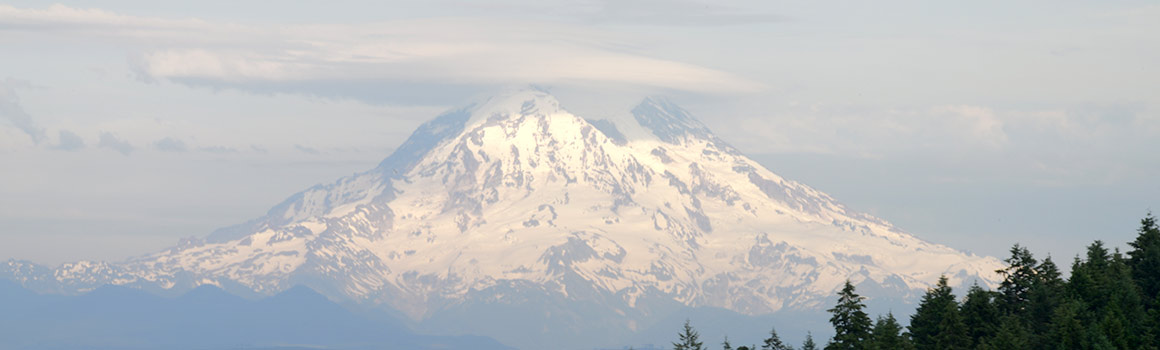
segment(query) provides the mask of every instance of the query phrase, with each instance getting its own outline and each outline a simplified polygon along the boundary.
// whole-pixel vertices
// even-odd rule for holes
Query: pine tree
[[[683,331],[678,334],[679,341],[672,343],[673,347],[673,350],[705,350],[703,347],[703,343],[699,341],[699,334],[691,327],[689,319],[685,321],[683,328]]]
[[[1139,288],[1136,284],[1127,261],[1119,252],[1109,253],[1101,241],[1096,241],[1087,249],[1086,260],[1077,259],[1072,272],[1072,276],[1068,284],[1070,292],[1086,307],[1080,314],[1081,323],[1088,325],[1088,339],[1093,346],[1133,344],[1143,348],[1150,348],[1156,345],[1152,330],[1152,324],[1144,307]]]
[[[959,312],[959,306],[945,276],[941,276],[934,288],[928,290],[915,313],[912,317],[909,329],[915,348],[919,350],[938,349],[965,349],[970,341],[967,333],[967,329]]]
[[[1009,267],[995,271],[1004,277],[998,289],[999,295],[997,302],[1001,312],[1005,315],[1015,314],[1022,315],[1028,303],[1028,293],[1035,283],[1037,262],[1027,248],[1016,244],[1010,249],[1011,257],[1004,260]]]
[[[998,326],[997,321],[1000,318],[998,309],[993,301],[995,293],[990,291],[986,291],[976,284],[969,289],[966,298],[960,308],[968,338],[970,339],[969,347],[976,348],[992,337],[997,332]]]
[[[871,339],[869,349],[880,350],[909,349],[912,348],[908,338],[902,333],[903,329],[892,314],[893,313],[889,313],[885,316],[879,316],[871,334]]]
[[[1049,344],[1043,348],[1066,349],[1082,349],[1087,348],[1087,343],[1085,338],[1086,330],[1079,318],[1079,314],[1082,309],[1080,302],[1073,300],[1069,300],[1064,302],[1057,308],[1050,322],[1050,331]]]
[[[802,350],[817,350],[816,345],[812,337],[812,333],[808,332],[807,331],[807,336],[802,346]]]
[[[1028,292],[1028,302],[1025,312],[1024,317],[1032,336],[1029,340],[1029,345],[1034,348],[1044,348],[1053,342],[1050,338],[1050,325],[1056,309],[1062,301],[1065,291],[1064,283],[1058,268],[1049,255],[1036,268],[1036,273],[1033,285]]]
[[[1134,241],[1128,243],[1133,249],[1128,252],[1129,257],[1128,261],[1134,280],[1141,290],[1141,294],[1147,302],[1149,309],[1154,309],[1160,306],[1153,303],[1160,295],[1160,229],[1155,218],[1150,211],[1141,222],[1141,226],[1138,231],[1138,235]]]
[[[982,349],[995,350],[1017,350],[1030,349],[1026,341],[1028,334],[1025,327],[1016,315],[1009,315],[1002,318],[997,334],[983,344]]]
[[[769,338],[763,340],[762,350],[793,350],[793,347],[783,343],[780,339],[775,329],[771,329]]]
[[[866,348],[866,341],[870,338],[871,321],[864,311],[865,306],[862,302],[865,298],[855,293],[855,287],[847,280],[842,290],[838,293],[839,301],[835,307],[828,310],[832,315],[830,321],[835,330],[835,337],[826,345],[825,350],[840,350],[853,349],[860,350]]]
[[[722,349],[725,350],[733,350],[733,349],[729,341],[727,336],[725,336],[722,345]]]

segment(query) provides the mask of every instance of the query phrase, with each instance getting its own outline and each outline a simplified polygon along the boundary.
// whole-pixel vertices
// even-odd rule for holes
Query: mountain
[[[650,98],[624,114],[589,120],[567,112],[553,96],[541,91],[527,90],[497,96],[441,115],[426,123],[376,168],[299,192],[254,221],[216,231],[204,239],[189,239],[168,250],[118,263],[81,261],[52,269],[25,262],[9,261],[0,273],[38,291],[74,293],[107,284],[131,286],[160,293],[174,293],[210,283],[235,293],[277,294],[296,284],[307,285],[334,299],[401,312],[418,327],[453,334],[487,334],[507,343],[526,348],[557,347],[562,339],[589,347],[627,338],[671,321],[680,312],[726,312],[740,319],[772,314],[816,313],[830,306],[835,292],[847,278],[880,304],[910,304],[943,273],[958,285],[996,285],[997,259],[969,254],[918,239],[883,220],[851,210],[824,193],[771,172],[720,139],[689,113],[664,99]]]
[[[367,318],[350,312],[310,289],[298,286],[260,300],[247,300],[210,285],[200,286],[177,298],[165,298],[136,289],[117,286],[104,286],[78,296],[37,295],[5,280],[0,281],[0,344],[3,349],[340,349],[495,349],[511,349],[493,340],[481,337],[445,337],[417,335],[400,326]]]

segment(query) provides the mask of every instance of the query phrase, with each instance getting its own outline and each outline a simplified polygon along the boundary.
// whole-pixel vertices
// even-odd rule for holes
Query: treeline
[[[1088,246],[1085,256],[1074,258],[1070,277],[1065,280],[1055,262],[1049,257],[1039,261],[1024,247],[1017,244],[1011,248],[1006,268],[996,271],[1004,278],[996,292],[973,285],[959,302],[944,275],[923,297],[907,328],[902,327],[891,313],[872,320],[865,311],[864,297],[857,294],[849,280],[839,293],[837,304],[829,310],[835,334],[824,346],[825,350],[947,349],[1160,349],[1160,234],[1155,217],[1150,212],[1141,222],[1138,234],[1126,256],[1117,250],[1109,251],[1100,240]],[[760,345],[732,347],[727,338],[720,346],[726,350],[789,350],[795,348],[783,342],[774,329]],[[673,346],[675,350],[707,350],[694,329],[687,323]],[[801,350],[815,350],[818,346],[808,333]]]

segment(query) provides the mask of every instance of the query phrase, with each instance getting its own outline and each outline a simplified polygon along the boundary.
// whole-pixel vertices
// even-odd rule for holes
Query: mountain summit
[[[518,91],[448,112],[423,125],[376,168],[298,193],[254,221],[214,232],[204,240],[191,240],[169,250],[119,263],[72,262],[53,270],[11,261],[1,271],[31,288],[69,293],[108,283],[154,289],[187,290],[203,283],[270,296],[298,284],[306,284],[334,299],[399,310],[416,322],[469,320],[489,312],[528,311],[523,320],[549,319],[563,329],[551,328],[539,333],[573,332],[599,314],[605,328],[635,330],[646,327],[648,318],[676,306],[721,308],[750,316],[789,310],[819,310],[832,304],[832,295],[847,279],[885,298],[913,299],[944,273],[955,283],[995,284],[999,260],[969,254],[918,239],[883,220],[848,209],[824,193],[774,174],[721,140],[683,109],[662,99],[648,98],[624,115],[613,119],[585,119],[562,109],[557,99],[542,91]],[[477,319],[446,326],[452,331],[490,331]]]

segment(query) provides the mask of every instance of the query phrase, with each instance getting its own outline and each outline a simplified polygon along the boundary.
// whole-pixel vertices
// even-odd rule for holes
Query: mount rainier
[[[0,274],[36,291],[75,294],[109,283],[172,294],[210,283],[239,294],[272,295],[301,283],[350,306],[391,311],[420,328],[442,332],[487,334],[516,347],[537,348],[567,340],[584,347],[606,345],[658,327],[684,310],[708,310],[738,318],[820,311],[830,306],[835,292],[848,278],[873,299],[910,303],[944,273],[954,285],[996,285],[1000,261],[923,241],[878,218],[850,210],[826,194],[773,173],[725,143],[684,110],[662,99],[648,98],[623,115],[591,120],[566,112],[555,98],[542,91],[524,90],[495,97],[444,114],[422,125],[391,155],[373,169],[297,193],[258,219],[214,232],[203,239],[187,239],[171,249],[119,262],[74,262],[51,268],[23,261],[0,263]]]

